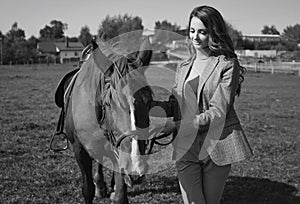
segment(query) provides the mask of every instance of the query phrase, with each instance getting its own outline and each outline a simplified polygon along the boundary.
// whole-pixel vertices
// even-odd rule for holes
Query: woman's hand
[[[199,115],[195,115],[197,116],[193,119],[192,123],[195,128],[199,128]]]
[[[172,121],[168,120],[165,125],[163,129],[163,130],[160,131],[160,133],[167,135],[169,135],[175,131],[176,129],[176,125],[174,121]]]
[[[155,127],[155,128],[149,131],[150,135],[149,133],[150,138],[151,136],[157,134],[161,135],[166,134],[164,135],[169,135],[175,131],[176,129],[176,125],[174,121],[168,120],[164,126]]]
[[[205,119],[205,115],[202,113],[200,114],[195,116],[195,117],[192,122],[193,126],[198,129],[199,127],[202,131],[207,130],[208,127],[209,129],[209,119],[208,121],[206,117]]]

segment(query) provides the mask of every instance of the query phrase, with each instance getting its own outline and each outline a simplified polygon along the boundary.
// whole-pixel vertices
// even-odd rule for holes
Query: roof
[[[68,47],[66,47],[66,42],[39,42],[37,45],[37,49],[42,53],[54,53],[62,51],[81,51],[85,48],[84,47],[81,42],[68,42]]]
[[[55,53],[56,51],[56,47],[54,43],[52,42],[39,42],[37,45],[37,49],[42,53]]]
[[[243,34],[243,37],[270,37],[277,38],[275,37],[280,38],[280,35],[274,34]]]
[[[55,43],[57,51],[81,51],[85,48],[84,47],[81,42],[68,42],[68,46],[66,46],[66,42],[58,42],[56,43]]]

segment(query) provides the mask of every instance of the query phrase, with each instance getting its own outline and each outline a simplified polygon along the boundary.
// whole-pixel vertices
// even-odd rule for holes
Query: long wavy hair
[[[190,29],[191,18],[195,17],[199,18],[207,29],[209,38],[208,43],[208,48],[212,51],[212,55],[224,55],[228,59],[233,58],[237,59],[237,56],[234,51],[234,46],[231,38],[229,35],[227,27],[225,22],[222,16],[219,11],[212,7],[208,6],[200,6],[193,9],[189,17],[189,22],[188,29]],[[239,83],[236,94],[240,96],[241,89],[241,85],[244,80],[244,76],[246,69],[240,65],[240,72]],[[195,49],[191,43],[189,46],[190,55],[189,61],[195,59]]]

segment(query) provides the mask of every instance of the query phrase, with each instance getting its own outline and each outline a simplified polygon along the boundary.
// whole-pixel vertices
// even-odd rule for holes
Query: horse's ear
[[[92,44],[90,44],[86,46],[82,52],[80,57],[80,61],[86,61],[89,57],[92,51]]]
[[[142,64],[142,66],[147,66],[151,63],[150,62],[152,55],[152,50],[151,50],[152,48],[148,37],[145,37],[142,42],[140,47],[138,55],[136,60],[141,60]]]
[[[95,62],[98,68],[104,73],[106,72],[113,63],[108,57],[106,57],[100,49],[98,45],[95,41],[94,38],[91,43],[92,45],[93,50],[92,55]]]

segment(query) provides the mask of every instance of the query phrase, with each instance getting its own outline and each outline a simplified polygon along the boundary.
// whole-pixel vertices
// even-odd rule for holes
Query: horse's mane
[[[123,107],[123,108],[127,108],[126,102],[122,96],[122,88],[129,84],[133,84],[137,87],[142,87],[139,91],[135,93],[131,93],[132,95],[137,94],[141,94],[142,99],[147,101],[152,100],[153,96],[153,91],[148,85],[143,71],[139,70],[141,65],[135,62],[136,52],[133,50],[128,49],[124,49],[124,45],[122,41],[105,41],[100,38],[96,41],[103,54],[109,58],[113,63],[106,72],[103,76],[103,78],[100,82],[101,89],[101,93],[98,93],[100,98],[98,98],[102,103],[107,105],[110,104],[111,100],[118,100]]]

